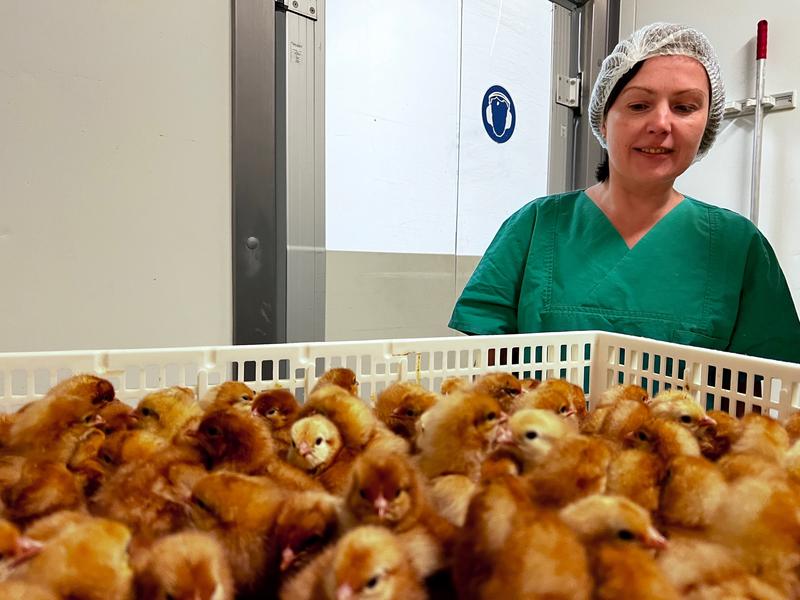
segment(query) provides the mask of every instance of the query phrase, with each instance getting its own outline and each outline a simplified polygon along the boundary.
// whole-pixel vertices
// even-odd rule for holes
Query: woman
[[[653,23],[619,44],[604,62],[591,96],[590,115],[593,132],[608,152],[608,161],[598,168],[598,183],[589,189],[535,199],[509,218],[498,232],[455,306],[449,326],[470,335],[597,329],[800,363],[800,323],[784,276],[770,244],[751,222],[734,212],[700,202],[673,189],[675,179],[710,148],[718,132],[724,105],[724,91],[716,55],[705,36],[691,27]]]

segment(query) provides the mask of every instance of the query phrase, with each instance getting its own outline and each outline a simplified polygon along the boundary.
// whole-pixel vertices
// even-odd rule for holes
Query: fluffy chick
[[[718,411],[714,410],[707,413],[708,417],[712,418],[715,422],[716,426],[702,428],[698,436],[702,455],[710,460],[718,460],[728,453],[733,444],[739,437],[741,433],[741,423],[736,417],[722,411]]]
[[[251,475],[260,475],[268,477],[281,486],[296,490],[319,489],[319,485],[303,472],[280,459],[275,451],[272,438],[266,425],[261,419],[234,409],[214,411],[206,415],[199,424],[195,437],[200,446],[206,454],[212,467],[216,469],[225,469]]]
[[[607,389],[602,392],[592,408],[611,406],[622,400],[633,400],[645,404],[650,400],[649,393],[642,387],[635,384],[618,384]]]
[[[62,598],[79,598],[89,600],[128,600],[132,591],[132,571],[129,565],[127,549],[131,539],[131,532],[122,524],[106,519],[71,513],[57,513],[34,524],[26,530],[26,535],[43,543],[43,548],[37,555],[19,567],[14,573],[14,577],[46,586],[54,591]]]
[[[255,392],[243,382],[235,381],[227,381],[210,389],[203,398],[200,404],[201,408],[207,412],[223,409],[234,408],[249,411],[255,395]]]
[[[594,495],[575,502],[560,511],[560,517],[580,538],[588,549],[594,584],[593,598],[608,599],[679,599],[678,593],[659,569],[651,555],[642,548],[666,548],[666,539],[653,526],[648,511],[623,497]]]
[[[203,412],[192,389],[184,387],[174,386],[151,393],[142,398],[137,406],[135,413],[139,421],[140,428],[160,436],[168,441],[176,440],[182,437],[186,431],[192,428]]]
[[[664,461],[659,457],[647,450],[629,448],[614,454],[609,465],[606,483],[606,494],[623,496],[635,502],[650,512],[657,511],[661,490],[661,484],[666,468]]]
[[[576,423],[584,418],[586,414],[586,403],[585,396],[581,387],[561,379],[551,379],[544,382],[531,391],[517,397],[514,401],[511,410],[515,411],[524,408],[533,408],[549,410],[565,418],[570,418]]]
[[[295,421],[300,411],[300,405],[294,396],[287,388],[275,388],[260,392],[253,401],[252,409],[253,413],[264,419],[268,426],[275,442],[276,449],[281,456],[285,457],[291,442],[291,427]]]
[[[483,375],[476,380],[472,387],[472,391],[475,393],[489,396],[497,400],[504,412],[510,413],[513,405],[518,396],[522,393],[522,388],[521,383],[518,378],[509,373],[501,372],[496,372]]]
[[[17,580],[0,581],[0,598],[7,600],[61,600],[51,589],[34,583]]]
[[[678,456],[700,456],[699,443],[690,431],[674,421],[653,418],[643,423],[635,430],[626,435],[625,442],[627,446],[650,451],[657,455],[666,463]]]
[[[465,517],[470,498],[481,475],[481,465],[484,459],[500,444],[510,440],[510,432],[507,427],[507,418],[496,399],[489,396],[473,393],[447,395],[426,413],[424,431],[417,441],[420,451],[418,463],[424,475],[431,479],[431,497],[437,510],[454,524],[461,525]]]
[[[30,403],[17,413],[8,431],[6,450],[12,453],[64,462],[74,451],[77,444],[84,433],[102,422],[97,416],[104,404],[95,402],[96,398],[73,395],[65,395],[49,396]]]
[[[314,392],[303,407],[291,430],[292,444],[288,454],[289,462],[314,475],[329,492],[341,495],[347,489],[349,474],[354,460],[361,452],[383,450],[405,453],[408,449],[408,443],[388,430],[361,400],[336,386],[326,385]]]
[[[709,528],[709,539],[732,549],[736,557],[750,573],[756,575],[789,597],[798,597],[800,590],[797,569],[800,564],[800,520],[797,509],[798,499],[796,491],[786,484],[753,477],[744,477],[728,485],[728,493],[723,495],[722,501]]]
[[[444,398],[427,412],[425,430],[418,440],[420,450],[419,465],[425,475],[430,478],[445,474],[463,474],[476,482],[480,476],[481,462],[497,444],[510,439],[510,433],[506,426],[507,416],[503,413],[497,400],[489,396],[475,393],[452,395]]]
[[[470,390],[470,383],[462,377],[453,376],[444,379],[440,386],[440,393],[443,395],[449,395],[456,392],[464,393]]]
[[[105,480],[100,488],[89,500],[89,507],[94,514],[114,519],[126,524],[141,538],[147,539],[174,532],[184,527],[187,521],[185,505],[195,481],[206,473],[200,453],[190,448],[168,446],[166,449],[145,459],[133,461],[122,465]]]
[[[684,390],[672,389],[659,393],[650,404],[651,415],[655,418],[670,420],[679,423],[688,429],[696,437],[700,437],[704,428],[709,427],[716,427],[716,423],[712,418],[707,416],[706,412],[690,394]]]
[[[704,529],[711,524],[728,488],[725,478],[715,464],[701,457],[679,456],[672,460],[669,464],[662,490],[659,509],[659,517],[666,525],[698,529]]]
[[[738,437],[731,447],[731,454],[746,454],[752,456],[759,456],[778,465],[782,465],[790,445],[788,433],[776,419],[750,412],[741,419],[741,428]]]
[[[614,442],[622,443],[626,436],[637,429],[650,418],[650,411],[648,406],[637,400],[622,399],[610,406],[597,408],[582,421],[580,429],[582,433],[600,435]]]
[[[799,439],[800,439],[800,412],[795,412],[787,418],[783,424],[786,431],[789,436],[790,442],[793,443]]]
[[[102,421],[98,426],[106,435],[110,435],[117,431],[122,431],[132,429],[138,425],[138,419],[135,414],[133,408],[117,399],[115,399],[110,402],[101,408],[98,414]]]
[[[555,442],[549,455],[543,462],[530,468],[524,476],[530,495],[538,504],[558,508],[585,496],[602,492],[606,489],[607,473],[611,457],[609,446],[603,440],[580,435],[573,435]]]
[[[267,592],[274,587],[277,570],[276,548],[270,539],[277,515],[289,492],[270,484],[269,480],[231,472],[219,471],[205,476],[196,483],[192,491],[190,509],[190,516],[195,528],[214,534],[222,545],[235,582],[237,593],[254,595]]]
[[[408,382],[398,382],[391,385],[379,394],[375,406],[375,412],[378,418],[394,433],[408,440],[413,443],[417,436],[418,428],[417,424],[421,415],[435,404],[437,400],[437,394],[428,391],[416,384]]]
[[[12,485],[2,490],[2,499],[5,506],[5,516],[18,523],[23,524],[61,510],[78,509],[84,506],[83,482],[63,464],[51,461],[29,459],[24,463],[18,480]]]
[[[332,368],[325,372],[318,380],[311,392],[312,394],[327,385],[334,385],[346,391],[353,396],[357,396],[359,391],[359,384],[355,372],[347,368]]]
[[[332,548],[323,553],[306,569],[282,587],[280,597],[285,600],[354,600],[358,599],[393,600],[423,600],[427,597],[423,586],[400,542],[391,532],[381,527],[363,526],[350,531]]]
[[[418,573],[426,577],[445,566],[445,557],[449,555],[456,531],[455,527],[433,509],[423,486],[423,478],[407,457],[390,453],[366,453],[358,458],[354,465],[349,489],[345,497],[349,515],[354,523],[380,525],[392,530],[400,536],[401,541],[407,548]]]
[[[234,600],[234,584],[222,545],[212,535],[202,532],[185,531],[160,538],[149,548],[140,552],[132,561],[135,573],[135,585],[137,597],[153,600]]]
[[[503,598],[542,598],[578,600],[589,599],[591,590],[586,553],[576,536],[554,513],[536,508],[529,500],[523,483],[516,476],[500,475],[484,483],[471,500],[463,529],[459,533],[454,559],[453,579],[460,598],[465,600]]]
[[[577,433],[576,426],[551,411],[543,409],[521,409],[510,416],[508,423],[512,438],[505,444],[509,450],[517,459],[521,468],[521,472],[525,472],[542,463],[551,452],[556,442],[566,437]]]
[[[275,543],[280,561],[279,570],[284,578],[288,578],[310,563],[312,559],[339,536],[343,528],[342,523],[343,504],[341,499],[325,492],[308,491],[292,494],[287,498],[277,515],[274,530]]]

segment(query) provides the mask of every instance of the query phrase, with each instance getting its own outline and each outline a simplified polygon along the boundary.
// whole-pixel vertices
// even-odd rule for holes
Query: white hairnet
[[[704,34],[688,26],[666,23],[655,23],[643,27],[635,32],[627,39],[618,43],[612,53],[603,61],[600,72],[594,86],[589,107],[591,130],[605,149],[607,143],[601,131],[606,103],[611,92],[621,77],[637,63],[651,57],[669,55],[684,55],[695,59],[703,65],[707,73],[710,84],[710,107],[708,121],[699,148],[697,158],[701,158],[709,150],[717,135],[724,111],[725,92],[719,65],[715,51]]]

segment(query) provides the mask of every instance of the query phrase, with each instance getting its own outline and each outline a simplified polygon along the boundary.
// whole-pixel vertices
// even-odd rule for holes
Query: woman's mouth
[[[646,154],[655,155],[671,153],[673,150],[669,148],[659,147],[644,147],[635,149],[638,151]]]

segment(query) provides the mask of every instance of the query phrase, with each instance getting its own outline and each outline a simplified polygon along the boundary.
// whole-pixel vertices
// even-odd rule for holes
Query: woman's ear
[[[604,138],[607,138],[606,125],[606,121],[605,117],[604,117],[600,127],[600,131]]]

